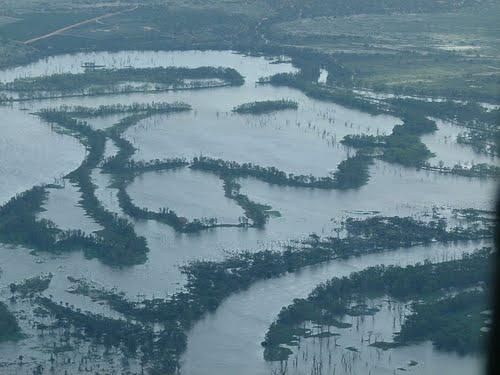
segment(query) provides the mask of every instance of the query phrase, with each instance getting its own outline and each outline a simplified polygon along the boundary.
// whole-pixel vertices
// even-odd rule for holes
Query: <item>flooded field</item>
[[[1,124],[0,145],[0,204],[36,185],[52,184],[38,218],[51,220],[62,230],[81,230],[89,235],[104,229],[82,206],[82,191],[65,177],[79,167],[89,150],[70,132],[62,133],[33,114],[41,109],[74,106],[98,107],[102,105],[163,102],[182,102],[191,105],[192,111],[149,116],[125,131],[123,137],[135,148],[132,161],[145,161],[182,158],[188,161],[201,156],[276,168],[287,173],[320,177],[332,176],[339,164],[356,152],[339,143],[346,134],[388,135],[401,119],[387,115],[375,116],[329,102],[312,99],[296,89],[258,84],[258,79],[278,73],[296,72],[297,68],[280,60],[217,51],[153,52],[128,51],[55,56],[27,65],[0,72],[0,82],[65,72],[76,73],[83,72],[82,64],[88,60],[109,68],[138,67],[194,67],[206,66],[235,68],[245,79],[244,85],[206,89],[36,100],[0,107]],[[78,308],[111,317],[120,317],[105,304],[67,292],[71,285],[67,276],[91,280],[106,288],[122,291],[130,299],[162,297],[184,289],[186,277],[178,267],[197,260],[221,260],[234,251],[282,250],[286,245],[314,234],[331,237],[339,221],[348,217],[361,218],[374,215],[421,217],[436,208],[471,208],[487,210],[492,207],[496,180],[460,177],[403,167],[377,160],[369,168],[370,179],[365,186],[347,191],[285,186],[269,183],[253,177],[238,177],[239,193],[273,212],[264,228],[250,226],[210,228],[196,233],[181,233],[165,222],[148,218],[136,218],[124,212],[115,175],[105,172],[101,161],[89,174],[97,200],[106,211],[130,222],[137,235],[145,238],[148,248],[147,259],[143,264],[114,267],[95,259],[88,259],[80,249],[61,254],[30,250],[23,246],[0,245],[0,299],[13,308],[17,317],[24,317],[22,329],[28,337],[14,344],[0,343],[0,373],[31,373],[31,366],[18,367],[17,359],[21,352],[30,364],[49,361],[50,356],[43,347],[54,343],[31,326],[33,305],[9,303],[9,283],[51,272],[54,280],[43,294]],[[486,243],[463,243],[451,245],[435,244],[332,261],[273,279],[257,282],[247,290],[232,295],[217,309],[195,324],[190,333],[180,372],[184,374],[276,374],[277,365],[264,362],[261,344],[266,331],[282,307],[307,294],[320,282],[377,264],[412,264],[426,260],[441,261],[480,247]],[[330,353],[322,340],[307,339],[294,356],[309,359],[292,368],[290,361],[288,374],[309,373],[313,356],[325,363],[325,371],[337,374],[364,373],[368,364],[372,374],[392,374],[400,366],[416,374],[444,372],[463,374],[477,373],[483,364],[481,358],[439,352],[428,342],[416,346],[382,352],[363,346],[355,356],[344,348],[357,344],[369,330],[388,336],[393,333],[393,311],[382,301],[373,301],[384,306],[379,314],[360,323],[360,330],[350,330],[337,339],[340,346]],[[168,207],[184,220],[215,218],[219,224],[237,224],[245,214],[241,204],[226,196],[221,176],[184,166],[178,169],[134,173],[125,190],[135,206],[153,211]],[[477,154],[468,146],[457,144],[456,137],[463,129],[447,122],[437,121],[438,131],[421,139],[435,155],[430,162],[451,167],[456,164],[498,163],[497,159]],[[231,111],[238,105],[256,100],[296,100],[299,108],[260,115],[242,115]],[[85,118],[93,129],[102,130],[106,137],[103,160],[116,156],[120,149],[105,131],[125,117],[121,114]],[[59,358],[62,373],[90,367],[81,364],[106,348],[86,348],[83,343],[79,354],[66,365],[67,357]],[[126,366],[111,352],[108,357],[95,363],[91,370],[129,368],[132,373],[140,373],[139,358],[132,359]],[[322,69],[319,83],[326,84],[329,71]],[[348,355],[351,373],[341,366]],[[407,368],[410,361],[417,361],[418,365]]]

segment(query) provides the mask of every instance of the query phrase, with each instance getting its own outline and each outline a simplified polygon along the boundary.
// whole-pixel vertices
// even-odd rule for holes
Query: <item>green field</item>
[[[36,42],[29,48],[16,43],[49,33],[62,27],[90,18],[131,8],[136,4],[128,1],[109,1],[87,0],[76,4],[68,0],[23,0],[19,1],[7,0],[0,19],[0,67],[51,54],[89,50],[155,49],[226,49],[264,51],[269,52],[298,51],[314,62],[312,52],[333,59],[352,75],[351,85],[355,87],[432,96],[440,96],[497,102],[500,76],[500,25],[500,5],[492,1],[445,1],[423,0],[416,3],[399,0],[386,0],[375,3],[365,0],[325,2],[314,0],[305,3],[295,0],[278,0],[166,1],[146,0],[136,9],[78,27]]]
[[[331,55],[353,70],[358,86],[442,96],[452,93],[465,97],[470,96],[493,100],[498,96],[498,82],[500,78],[500,27],[498,23],[500,16],[500,4],[458,10],[453,12],[389,15],[358,15],[342,17],[326,17],[308,18],[272,25],[270,34],[272,40],[278,43],[314,49]]]

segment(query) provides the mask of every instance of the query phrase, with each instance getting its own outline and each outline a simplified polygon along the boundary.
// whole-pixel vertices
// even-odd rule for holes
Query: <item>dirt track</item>
[[[59,29],[47,34],[33,38],[29,40],[22,42],[27,45],[43,39],[49,38],[56,35],[60,34],[64,32],[83,25],[99,21],[103,19],[122,14],[126,12],[130,12],[136,10],[138,7],[138,5],[134,6],[134,7],[117,12],[109,13],[90,19],[79,22]]]

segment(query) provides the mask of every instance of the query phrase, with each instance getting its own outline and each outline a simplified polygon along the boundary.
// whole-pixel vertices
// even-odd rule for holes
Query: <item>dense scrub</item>
[[[50,273],[46,275],[42,275],[23,280],[22,282],[16,283],[11,283],[9,287],[12,293],[16,293],[24,297],[24,296],[31,295],[45,291],[49,286],[52,279],[53,275]]]
[[[354,135],[345,136],[342,140],[342,144],[369,152],[381,151],[379,155],[381,159],[391,163],[395,163],[407,166],[419,167],[423,166],[427,159],[433,156],[427,147],[420,139],[420,135],[432,132],[437,129],[435,122],[424,118],[405,118],[402,125],[396,125],[390,135],[386,136]]]
[[[242,104],[234,108],[232,111],[241,114],[255,114],[255,115],[268,113],[290,109],[298,109],[298,103],[294,101],[282,99],[278,100],[259,101],[248,103]]]
[[[0,342],[10,340],[16,339],[20,335],[21,331],[16,318],[8,309],[6,305],[2,302],[0,302]]]
[[[81,248],[85,248],[85,254],[90,257],[97,256],[106,250],[102,241],[98,236],[86,234],[79,230],[69,230],[65,231],[61,230],[51,221],[44,219],[37,219],[36,215],[41,209],[46,197],[46,190],[42,187],[35,187],[30,190],[19,195],[13,198],[0,208],[0,242],[16,245],[23,245],[41,251],[45,251],[59,253]]]
[[[414,304],[412,314],[408,316],[400,331],[395,337],[396,342],[402,344],[431,340],[438,350],[455,351],[462,355],[485,351],[485,334],[489,329],[488,319],[490,314],[485,314],[490,308],[490,297],[483,289],[474,291],[462,292],[452,296],[448,296],[441,299],[435,299],[427,300]]]
[[[158,114],[171,112],[177,109],[178,111],[189,110],[190,106],[184,103],[177,103],[153,102],[151,103],[134,103],[127,105],[118,104],[108,105],[102,105],[96,108],[92,107],[76,106],[63,106],[53,109],[45,109],[44,112],[50,111],[55,112],[62,112],[69,116],[74,117],[90,118],[95,117],[106,116],[116,114],[145,113],[151,114],[158,113]]]
[[[232,178],[243,177],[253,177],[271,184],[311,188],[330,189],[340,189],[355,188],[368,181],[368,169],[369,159],[360,155],[348,159],[340,164],[338,170],[333,177],[318,177],[311,175],[296,175],[290,172],[289,174],[274,167],[264,167],[250,163],[246,163],[240,164],[234,161],[227,161],[200,156],[193,159],[190,168],[197,170],[201,170]],[[361,176],[353,177],[354,173],[360,173]]]
[[[88,70],[83,73],[64,73],[28,78],[18,78],[11,82],[0,85],[0,89],[5,90],[21,92],[35,92],[37,91],[48,92],[72,93],[93,86],[98,86],[115,85],[118,83],[137,82],[148,83],[159,85],[182,85],[186,79],[220,79],[232,85],[241,85],[244,81],[242,76],[236,70],[229,68],[224,68],[202,67],[193,69],[172,67],[164,68],[159,67],[157,68],[133,68],[92,70]]]

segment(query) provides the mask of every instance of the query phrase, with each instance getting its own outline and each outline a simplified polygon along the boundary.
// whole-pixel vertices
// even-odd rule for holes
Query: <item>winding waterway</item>
[[[0,164],[0,203],[37,184],[58,183],[63,189],[49,189],[49,196],[39,217],[50,219],[63,229],[81,229],[88,233],[102,229],[80,207],[80,192],[62,177],[79,166],[85,155],[85,148],[73,137],[58,133],[29,113],[44,108],[65,105],[97,106],[101,105],[181,101],[192,105],[192,112],[150,117],[131,128],[123,135],[136,147],[135,161],[180,157],[190,159],[200,155],[278,168],[289,173],[327,176],[354,151],[341,145],[340,140],[347,134],[387,135],[400,120],[388,115],[374,116],[335,104],[311,99],[296,89],[255,84],[259,79],[276,73],[297,71],[292,65],[261,57],[246,56],[228,51],[144,52],[130,51],[114,53],[102,52],[50,57],[32,64],[0,72],[0,81],[65,72],[82,72],[81,64],[89,60],[109,68],[171,66],[220,66],[236,68],[245,78],[244,86],[190,91],[181,91],[42,100],[1,107]],[[87,278],[107,287],[124,291],[129,298],[163,296],[182,288],[186,280],[177,267],[195,259],[223,259],[228,251],[243,250],[280,249],[285,244],[313,233],[329,235],[340,218],[376,212],[386,215],[416,216],[429,212],[433,207],[489,209],[492,205],[495,181],[450,176],[396,166],[378,160],[370,169],[370,181],[360,189],[343,192],[276,186],[251,178],[240,178],[241,192],[256,202],[268,205],[281,214],[270,218],[265,229],[241,228],[218,228],[196,234],[179,234],[167,225],[153,221],[127,219],[134,223],[136,232],[146,238],[150,251],[145,264],[117,269],[86,258],[78,251],[63,255],[33,254],[23,247],[0,247],[2,300],[9,298],[6,292],[8,283],[47,272],[54,273],[53,283],[44,294],[83,309],[114,316],[110,310],[86,298],[68,293],[68,276]],[[197,323],[190,332],[182,370],[183,374],[270,374],[274,365],[265,362],[260,344],[267,329],[282,307],[298,297],[304,297],[320,282],[377,264],[413,264],[427,259],[440,260],[477,248],[482,244],[435,246],[412,248],[332,262],[255,284],[249,289],[228,298],[217,311]],[[150,172],[136,177],[127,190],[136,205],[154,210],[167,206],[186,218],[216,217],[220,223],[235,223],[242,214],[242,209],[224,196],[221,180],[213,175],[186,169],[166,172]],[[459,374],[473,374],[480,370],[481,360],[476,357],[463,357],[437,352],[427,343],[415,347],[393,350],[391,365],[366,352],[361,363],[369,362],[374,374],[392,374],[395,368],[411,360],[420,362],[411,373],[453,372]],[[456,143],[459,126],[438,121],[439,131],[422,139],[436,155],[432,162],[443,161],[448,167],[458,163],[499,162]],[[232,114],[233,107],[249,101],[284,99],[297,100],[299,108],[260,116]],[[96,169],[91,173],[97,196],[106,209],[123,217],[110,176]],[[94,128],[105,129],[119,120],[120,115],[88,120]],[[22,346],[26,354],[40,359],[40,343],[32,334],[29,346]],[[0,347],[0,362],[12,362],[15,350],[4,342]],[[105,156],[116,154],[117,147],[108,140]],[[327,73],[322,72],[321,83],[326,82]]]

